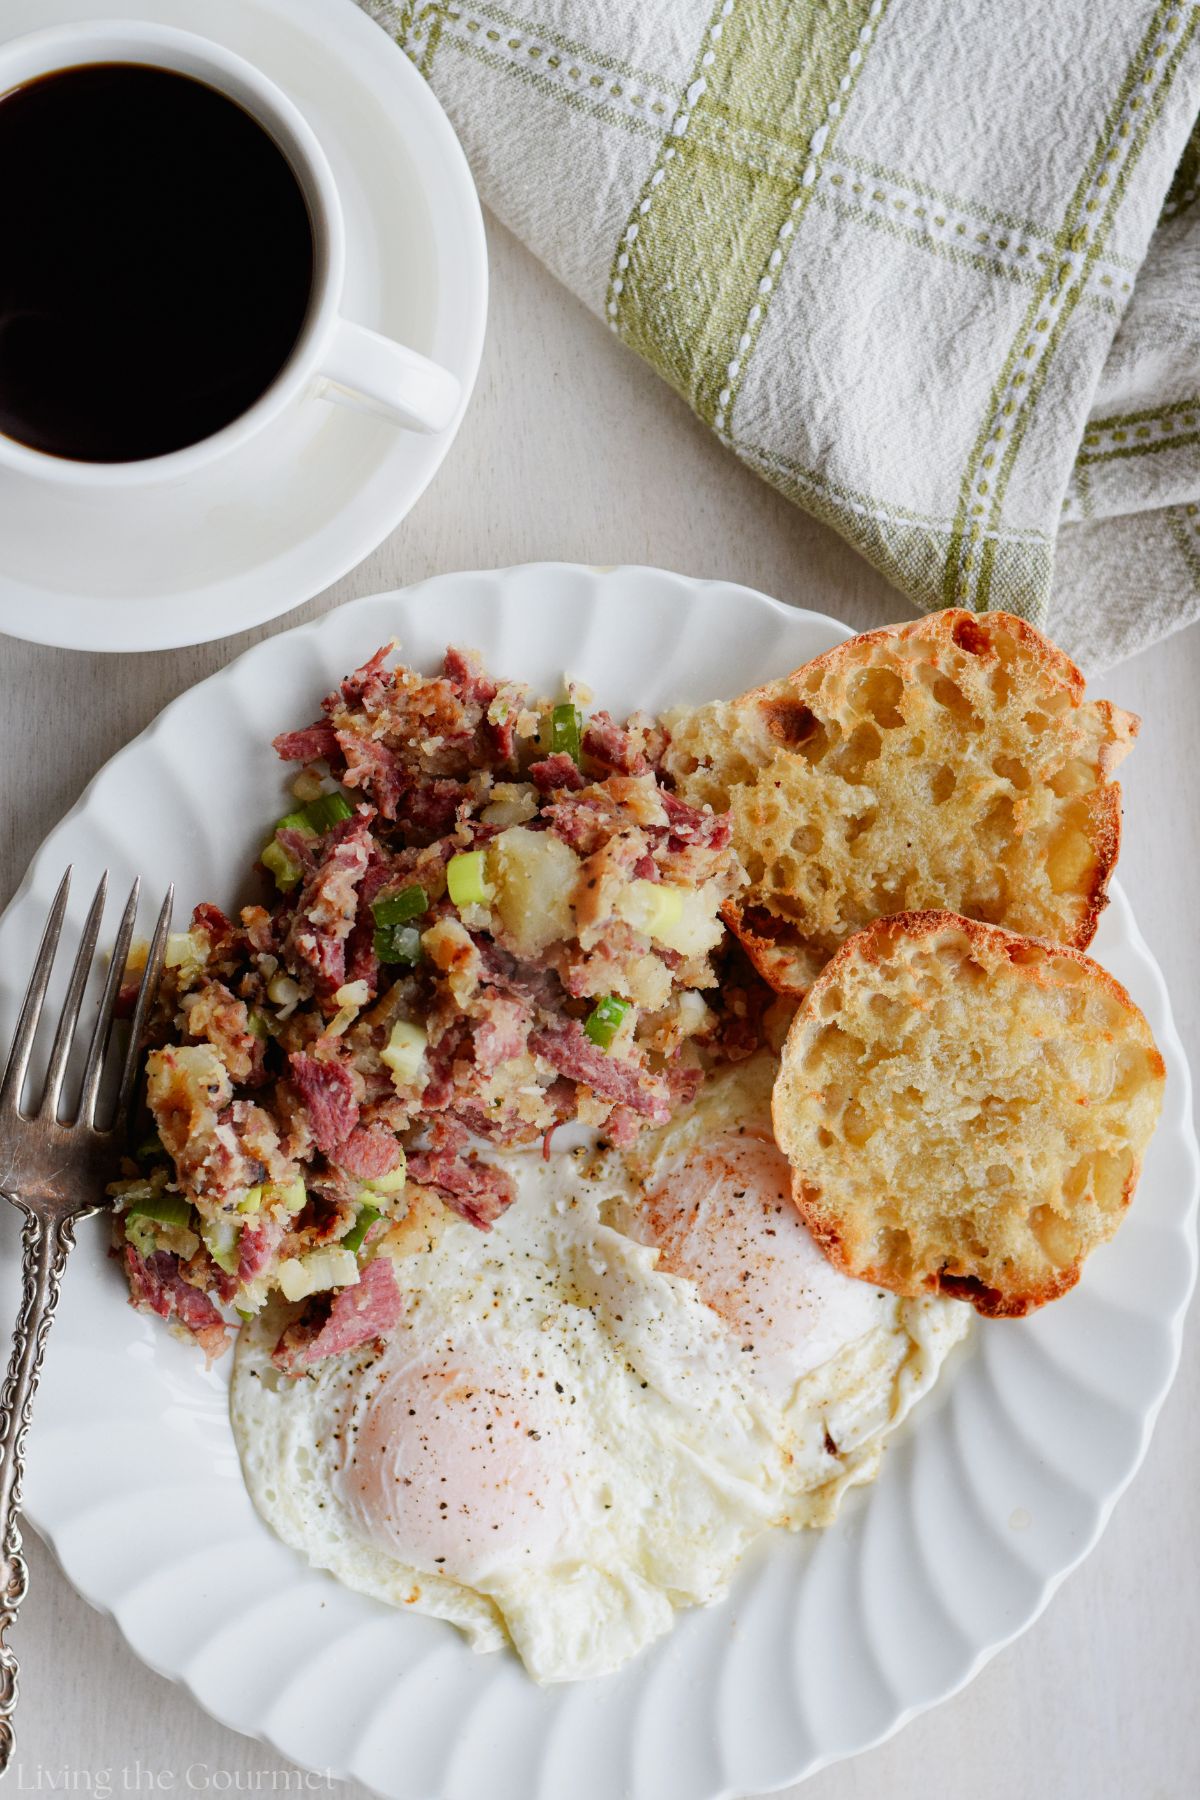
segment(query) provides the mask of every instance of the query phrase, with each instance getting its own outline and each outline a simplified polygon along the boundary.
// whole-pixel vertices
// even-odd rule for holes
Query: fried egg
[[[604,1205],[605,1217],[630,1237],[658,1250],[657,1268],[687,1283],[723,1325],[728,1343],[737,1347],[744,1376],[778,1408],[795,1449],[784,1520],[792,1528],[830,1523],[846,1488],[874,1478],[886,1439],[933,1383],[950,1349],[969,1329],[969,1311],[962,1303],[940,1299],[905,1300],[842,1274],[824,1257],[792,1203],[790,1167],[774,1141],[769,1105],[777,1061],[763,1054],[709,1081],[692,1106],[629,1154],[627,1189]]]
[[[454,1622],[481,1651],[512,1642],[534,1679],[547,1683],[608,1673],[669,1628],[678,1609],[718,1599],[748,1544],[770,1526],[827,1523],[845,1487],[874,1473],[883,1441],[932,1380],[970,1311],[954,1301],[902,1301],[840,1275],[823,1260],[789,1202],[786,1167],[769,1134],[770,1058],[710,1082],[694,1106],[624,1159],[584,1151],[503,1159],[519,1184],[519,1198],[488,1234],[452,1218],[436,1240],[395,1261],[405,1309],[389,1342],[325,1361],[298,1380],[277,1373],[269,1355],[289,1312],[263,1314],[240,1335],[230,1407],[244,1471],[256,1507],[285,1541],[356,1590]]]

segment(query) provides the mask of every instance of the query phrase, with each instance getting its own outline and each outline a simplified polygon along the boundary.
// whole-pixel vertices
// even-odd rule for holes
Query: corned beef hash
[[[487,1151],[548,1142],[555,1127],[577,1119],[624,1148],[696,1095],[706,1059],[754,1050],[758,1012],[736,982],[717,995],[713,958],[724,936],[720,910],[744,882],[725,817],[681,801],[661,768],[667,733],[645,714],[619,724],[571,688],[560,702],[534,701],[522,685],[490,677],[473,654],[451,648],[436,678],[395,665],[388,644],[325,699],[319,721],[274,740],[279,757],[302,766],[292,786],[296,806],[276,823],[260,855],[275,892],[231,921],[213,904],[198,905],[189,931],[172,938],[144,1075],[148,1130],[136,1176],[116,1187],[118,1243],[134,1303],[190,1331],[211,1358],[226,1347],[232,1315],[255,1316],[273,1292],[308,1305],[276,1346],[276,1363],[292,1372],[386,1332],[395,1322],[400,1300],[386,1248],[423,1212],[446,1207],[486,1231],[514,1198],[514,1180]]]

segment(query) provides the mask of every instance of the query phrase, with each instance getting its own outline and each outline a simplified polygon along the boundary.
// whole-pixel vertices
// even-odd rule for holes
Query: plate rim
[[[900,1709],[883,1730],[848,1749],[820,1753],[781,1780],[754,1791],[775,1793],[829,1766],[884,1743],[916,1717],[962,1692],[992,1658],[1021,1637],[1041,1616],[1062,1584],[1094,1550],[1116,1507],[1142,1466],[1159,1416],[1179,1370],[1184,1323],[1196,1284],[1198,1190],[1200,1186],[1200,1157],[1193,1111],[1193,1082],[1187,1054],[1174,1019],[1166,976],[1142,934],[1124,890],[1115,881],[1110,892],[1124,932],[1153,977],[1162,1016],[1155,1028],[1172,1070],[1178,1074],[1177,1139],[1185,1154],[1190,1191],[1179,1229],[1189,1260],[1188,1282],[1170,1313],[1157,1315],[1159,1324],[1169,1333],[1170,1354],[1154,1398],[1139,1411],[1137,1448],[1124,1475],[1095,1507],[1095,1516],[1069,1558],[1051,1574],[1040,1578],[1036,1599],[1008,1633],[978,1649],[959,1678],[933,1696]],[[387,601],[414,601],[433,588],[479,579],[508,583],[581,575],[602,583],[606,579],[666,578],[685,591],[718,588],[738,594],[788,620],[800,614],[826,628],[837,641],[854,635],[851,627],[829,615],[790,605],[748,586],[714,577],[700,578],[637,563],[604,566],[557,561],[522,563],[499,569],[453,571],[349,601],[311,621],[292,626],[252,646],[170,700],[151,721],[98,769],[73,805],[46,834],[2,916],[23,902],[48,844],[86,810],[94,790],[111,766],[139,744],[153,739],[179,704],[255,657],[270,658],[281,638],[332,636],[343,615]],[[200,1694],[190,1676],[147,1653],[127,1633],[117,1609],[88,1591],[65,1568],[54,1530],[25,1515],[49,1547],[63,1575],[92,1607],[112,1619],[135,1655],[151,1669],[182,1686],[201,1709],[227,1727],[262,1742],[303,1767],[305,1762],[266,1721],[250,1730]],[[731,1800],[745,1789],[725,1785],[711,1789],[712,1800]],[[382,1794],[349,1766],[338,1772]]]

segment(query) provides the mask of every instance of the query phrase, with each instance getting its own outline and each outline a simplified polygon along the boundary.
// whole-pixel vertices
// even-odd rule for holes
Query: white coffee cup
[[[89,462],[45,453],[0,434],[0,463],[28,475],[76,487],[111,488],[180,477],[240,446],[297,400],[309,393],[381,415],[403,428],[437,433],[450,425],[462,394],[457,376],[412,350],[341,315],[345,265],[345,219],[333,174],[319,141],[299,110],[274,83],[239,55],[190,32],[142,21],[80,22],[47,30],[0,45],[0,95],[55,71],[96,63],[143,63],[193,77],[229,96],[261,125],[285,155],[304,196],[310,214],[314,249],[313,283],[307,312],[292,352],[272,382],[244,413],[206,438],[176,451],[134,462]]]

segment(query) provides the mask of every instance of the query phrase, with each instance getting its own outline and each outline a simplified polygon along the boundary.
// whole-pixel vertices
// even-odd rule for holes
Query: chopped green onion
[[[139,1162],[153,1162],[166,1156],[165,1148],[157,1132],[152,1132],[134,1151],[135,1160]]]
[[[246,1214],[256,1213],[261,1209],[266,1189],[263,1185],[257,1185],[248,1189],[237,1203],[239,1211]]]
[[[247,1023],[248,1029],[252,1034],[261,1039],[268,1039],[271,1035],[268,1022],[264,1014],[256,1010],[249,1010]]]
[[[363,1205],[359,1209],[355,1223],[350,1230],[340,1241],[342,1247],[353,1252],[358,1252],[369,1229],[381,1216],[378,1210],[368,1205]]]
[[[303,874],[302,864],[278,841],[277,834],[284,829],[308,837],[321,836],[335,824],[353,816],[353,809],[342,793],[335,792],[322,795],[301,809],[281,817],[273,828],[273,835],[261,854],[260,860],[274,878],[278,890],[285,892],[296,886]]]
[[[609,1050],[631,1003],[609,994],[599,1001],[584,1023],[584,1032],[594,1045],[605,1051]]]
[[[201,1219],[200,1234],[214,1262],[227,1273],[236,1274],[239,1263],[239,1250],[240,1224],[223,1213],[211,1218]]]
[[[302,877],[302,867],[276,839],[272,839],[261,852],[260,861],[273,877],[278,890],[286,892],[295,887]]]
[[[551,714],[550,731],[550,753],[567,753],[578,765],[581,761],[582,749],[581,739],[582,729],[582,715],[572,702],[554,706]]]
[[[146,1218],[126,1216],[124,1220],[124,1234],[126,1242],[131,1245],[143,1260],[147,1260],[158,1251],[159,1245],[154,1222]]]
[[[267,1195],[268,1203],[278,1201],[293,1215],[302,1211],[307,1202],[307,1191],[305,1182],[302,1176],[298,1176],[285,1184],[269,1183]]]
[[[447,864],[447,883],[451,900],[459,908],[473,904],[486,905],[491,901],[492,891],[486,879],[485,866],[485,853],[480,851],[455,854]]]
[[[194,1211],[191,1203],[177,1195],[162,1193],[137,1199],[126,1209],[125,1218],[143,1217],[165,1225],[191,1228],[194,1223]]]
[[[353,808],[340,791],[321,795],[302,809],[302,817],[312,830],[322,835],[336,824],[353,817]]]
[[[395,893],[381,897],[371,904],[376,925],[380,927],[399,925],[412,920],[427,911],[430,899],[424,887],[419,884],[413,884]]]
[[[383,964],[414,964],[419,961],[422,953],[420,928],[413,925],[394,925],[376,929],[374,936],[374,946],[377,959]]]

